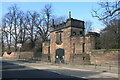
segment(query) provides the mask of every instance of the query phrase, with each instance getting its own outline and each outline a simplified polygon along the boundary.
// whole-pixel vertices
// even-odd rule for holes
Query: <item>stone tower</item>
[[[69,12],[69,19],[68,17],[67,21],[57,25],[54,25],[54,19],[52,25],[50,29],[50,41],[48,42],[44,42],[43,45],[43,58],[44,56],[45,60],[49,60],[54,63],[54,62],[59,63],[67,63],[74,62],[83,63],[81,64],[85,63],[89,64],[90,62],[90,54],[93,49],[95,49],[96,42],[95,41],[96,37],[96,33],[92,32],[86,35],[85,36],[84,32],[85,34],[84,21],[79,20],[71,18],[71,12]]]
[[[83,51],[83,44],[84,36],[83,38],[84,32],[84,21],[79,20],[71,18],[67,19],[67,21],[61,24],[57,25],[53,25],[51,29],[50,36],[50,52],[51,60],[52,62],[56,61],[55,62],[59,61],[64,62],[69,62],[70,60],[70,54],[75,53],[82,53]]]

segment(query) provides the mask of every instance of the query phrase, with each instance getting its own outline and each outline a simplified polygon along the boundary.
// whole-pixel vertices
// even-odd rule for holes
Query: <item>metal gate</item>
[[[55,62],[56,63],[64,63],[64,49],[60,48],[58,49],[56,49]]]

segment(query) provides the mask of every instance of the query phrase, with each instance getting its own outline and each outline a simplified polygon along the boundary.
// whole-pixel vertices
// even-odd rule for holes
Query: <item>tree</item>
[[[18,43],[20,43],[23,50],[25,42],[29,39],[28,38],[26,30],[26,25],[27,25],[25,21],[25,16],[23,12],[21,11],[20,10],[18,17],[19,15],[19,32]],[[20,50],[21,52],[21,49]]]
[[[25,41],[25,35],[24,20],[23,21],[24,16],[23,15],[24,13],[18,9],[17,5],[13,5],[10,7],[9,8],[8,14],[7,12],[3,18],[3,22],[2,20],[3,24],[4,32],[5,35],[3,36],[6,36],[7,46],[8,44],[8,50],[12,49],[11,48],[12,43],[14,40],[14,47],[16,52],[17,50],[17,45],[18,43],[22,43],[22,45]]]
[[[120,47],[120,31],[119,33],[120,27],[118,26],[119,22],[120,18],[119,20],[120,12],[119,13],[120,9],[119,5],[120,7],[120,2],[100,2],[99,5],[100,5],[100,9],[96,10],[92,10],[92,15],[93,17],[97,17],[99,20],[103,21],[104,25],[105,23],[106,28],[103,29],[100,34],[101,34],[101,40],[100,38],[101,43],[101,47],[104,48],[108,48],[106,49],[111,48],[120,48],[119,45]]]
[[[0,46],[2,50],[1,49],[2,53],[2,54],[0,54],[1,57],[2,55],[4,52],[4,34],[3,27],[1,27],[0,29],[0,33],[1,37],[0,35],[1,43],[0,41],[1,45]]]
[[[24,25],[27,32],[28,38],[30,41],[30,47],[33,49],[35,47],[35,43],[37,39],[38,34],[37,36],[38,33],[36,32],[38,32],[36,26],[36,22],[38,21],[39,15],[37,12],[33,12],[33,13],[29,11],[27,11],[27,13],[25,17],[25,24]]]
[[[88,21],[85,22],[85,34],[89,33],[87,32],[92,32],[92,22],[88,20]]]
[[[41,13],[40,19],[39,17],[37,24],[36,22],[36,26],[38,30],[38,32],[39,34],[42,39],[42,41],[47,41],[49,36],[49,30],[51,25],[52,17],[52,6],[50,4],[46,4]]]
[[[105,19],[109,20],[108,19],[110,20],[116,17],[120,14],[120,12],[117,11],[120,11],[119,2],[101,2],[99,3],[98,3],[100,7],[100,9],[96,10],[93,9],[92,12],[92,16],[95,17],[96,17],[100,20],[107,20]]]
[[[33,49],[34,49],[36,45],[37,41],[38,42],[37,40],[41,41],[40,43],[44,41],[48,41],[49,40],[50,28],[52,24],[52,19],[54,19],[52,13],[52,6],[49,4],[45,5],[45,6],[41,11],[40,13],[39,13],[35,11],[31,12],[32,11],[28,11],[25,13],[18,8],[17,5],[13,4],[15,5],[10,6],[8,11],[3,18],[2,25],[4,34],[3,37],[5,39],[4,42],[6,42],[5,45],[7,44],[6,48],[8,48],[8,50],[11,50],[11,45],[13,44],[16,52],[18,48],[19,47],[21,47],[17,45],[20,44],[18,43],[22,44],[22,47],[25,49],[24,47],[30,47],[26,49],[30,50]],[[56,19],[56,21],[61,22],[63,22],[65,18],[63,17],[59,17],[61,18]],[[30,46],[25,46],[28,45]]]
[[[3,36],[7,43],[8,49],[9,51],[10,49],[11,45],[10,47],[11,44],[11,40],[12,36],[11,37],[12,29],[12,20],[11,15],[12,14],[8,13],[4,16],[2,24],[3,32],[4,36]]]
[[[116,49],[120,48],[118,44],[119,41],[120,43],[120,38],[118,38],[118,28],[117,30],[118,26],[119,24],[120,26],[120,20],[113,20],[111,21],[110,21],[109,25],[107,25],[105,29],[102,30],[100,34],[101,34],[100,41],[101,39],[101,48],[106,49]]]
[[[12,24],[11,25],[13,26],[13,30],[11,34],[9,35],[12,35],[13,38],[15,43],[14,42],[15,51],[17,51],[17,45],[19,34],[19,27],[18,29],[19,23],[19,15],[18,17],[19,13],[19,10],[17,6],[15,5],[14,5],[10,7],[10,11],[9,12],[11,16],[12,20]]]
[[[65,16],[57,16],[59,17],[54,17],[54,24],[57,25],[62,23],[66,21],[67,19],[67,17]]]

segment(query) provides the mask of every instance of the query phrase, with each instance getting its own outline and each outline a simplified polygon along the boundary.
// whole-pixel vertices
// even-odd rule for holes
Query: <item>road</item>
[[[3,80],[6,79],[4,80],[9,79],[10,80],[11,79],[15,79],[16,80],[23,79],[21,80],[26,79],[24,80],[28,79],[32,78],[30,79],[34,78],[34,80],[36,79],[40,80],[41,78],[44,79],[42,78],[51,79],[49,78],[53,79],[51,78],[57,79],[58,79],[58,78],[63,80],[63,77],[65,79],[69,79],[67,80],[71,79],[72,80],[73,78],[77,80],[87,80],[85,79],[79,78],[71,76],[66,75],[64,74],[60,74],[53,72],[49,70],[44,70],[36,69],[24,66],[22,66],[15,64],[6,62],[2,62],[2,78]]]
[[[2,76],[3,80],[9,79],[9,80],[13,78],[15,79],[13,80],[21,80],[25,79],[23,80],[30,79],[34,80],[38,79],[36,80],[45,79],[49,79],[47,80],[54,79],[71,80],[119,80],[115,77],[117,77],[115,74],[103,72],[98,72],[86,70],[82,70],[81,68],[81,70],[77,69],[78,70],[74,69],[70,68],[70,69],[66,67],[52,65],[50,64],[38,63],[26,61],[25,62],[21,61],[12,61],[6,60],[4,61],[3,59],[2,64]]]

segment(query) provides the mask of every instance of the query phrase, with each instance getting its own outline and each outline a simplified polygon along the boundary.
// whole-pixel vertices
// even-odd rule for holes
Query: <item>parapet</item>
[[[96,32],[87,32],[89,33],[85,35],[88,36],[100,37],[100,34]]]
[[[57,25],[53,24],[51,27],[51,31],[57,30],[69,27],[81,28],[84,29],[84,21],[79,20],[71,18],[67,19],[67,21]]]

